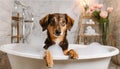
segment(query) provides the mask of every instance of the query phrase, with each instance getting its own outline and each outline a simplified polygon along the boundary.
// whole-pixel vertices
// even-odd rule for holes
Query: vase
[[[102,34],[102,43],[103,45],[107,45],[107,41],[108,29],[109,25],[108,24],[110,23],[105,22],[104,23],[100,23],[100,27]]]

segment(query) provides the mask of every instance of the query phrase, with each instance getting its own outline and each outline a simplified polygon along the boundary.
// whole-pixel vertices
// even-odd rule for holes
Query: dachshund
[[[71,17],[66,14],[58,13],[52,13],[54,14],[49,14],[42,18],[39,22],[42,28],[42,32],[43,31],[47,30],[47,39],[45,40],[45,44],[44,49],[46,50],[45,55],[45,60],[48,67],[53,67],[53,61],[52,56],[50,52],[50,51],[47,50],[49,47],[55,44],[57,44],[62,48],[64,55],[68,55],[69,57],[73,59],[77,59],[78,58],[78,54],[72,49],[68,51],[68,42],[66,38],[67,34],[67,30],[68,30],[70,31],[74,23],[74,21]]]

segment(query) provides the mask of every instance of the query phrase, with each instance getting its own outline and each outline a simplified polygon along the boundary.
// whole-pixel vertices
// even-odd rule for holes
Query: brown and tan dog
[[[40,20],[40,24],[42,27],[43,31],[47,30],[47,40],[46,38],[44,49],[46,49],[45,55],[45,59],[48,67],[52,67],[53,65],[53,61],[51,53],[47,50],[49,47],[55,44],[57,44],[62,48],[64,55],[68,55],[69,57],[74,59],[78,58],[78,55],[72,48],[69,52],[68,49],[68,42],[66,38],[67,34],[67,30],[71,31],[70,30],[72,27],[74,23],[74,20],[66,14],[55,13],[53,14],[49,14],[44,17]]]

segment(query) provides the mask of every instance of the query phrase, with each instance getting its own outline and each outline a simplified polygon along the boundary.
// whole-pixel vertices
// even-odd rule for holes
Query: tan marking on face
[[[64,34],[67,29],[67,26],[65,22],[63,27],[62,24],[63,26],[63,21],[65,21],[65,19],[61,17],[59,23],[62,34],[63,32]]]
[[[60,21],[58,22],[62,23],[63,19],[64,18],[60,18]]]
[[[53,19],[56,23],[57,22],[57,18],[55,17],[53,17]]]
[[[48,28],[50,35],[50,36],[52,40],[52,41],[56,42],[58,39],[58,43],[59,42],[63,41],[65,34],[66,27],[62,27],[62,31],[61,29],[62,33],[61,31],[62,35],[58,36],[57,37],[54,33],[54,31],[57,29],[55,28],[54,27],[49,25]]]
[[[56,36],[55,38],[54,32],[55,28],[54,27],[49,25],[48,28],[49,34],[50,32],[50,36],[53,42],[54,40],[55,42]]]
[[[65,34],[65,32],[67,29],[66,23],[65,26],[60,25],[61,30],[61,34]]]
[[[48,28],[47,28],[50,34],[50,36],[52,40],[52,41],[56,42],[56,41],[60,42],[63,41],[67,28],[66,23],[64,23],[64,27],[63,24],[63,19],[65,21],[64,18],[60,17],[60,19],[58,19],[55,17],[54,16],[52,20],[54,20],[55,24],[53,26],[49,25],[48,24]],[[55,31],[59,28],[58,27],[60,28],[61,32],[59,36],[55,35]]]

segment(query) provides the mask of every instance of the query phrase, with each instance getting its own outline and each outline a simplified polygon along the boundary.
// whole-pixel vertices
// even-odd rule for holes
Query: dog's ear
[[[65,17],[67,22],[67,29],[70,31],[74,23],[74,21],[71,17],[66,14],[65,13]]]
[[[47,29],[49,22],[48,22],[50,14],[47,15],[40,20],[39,22],[42,27],[42,31],[45,31]]]

